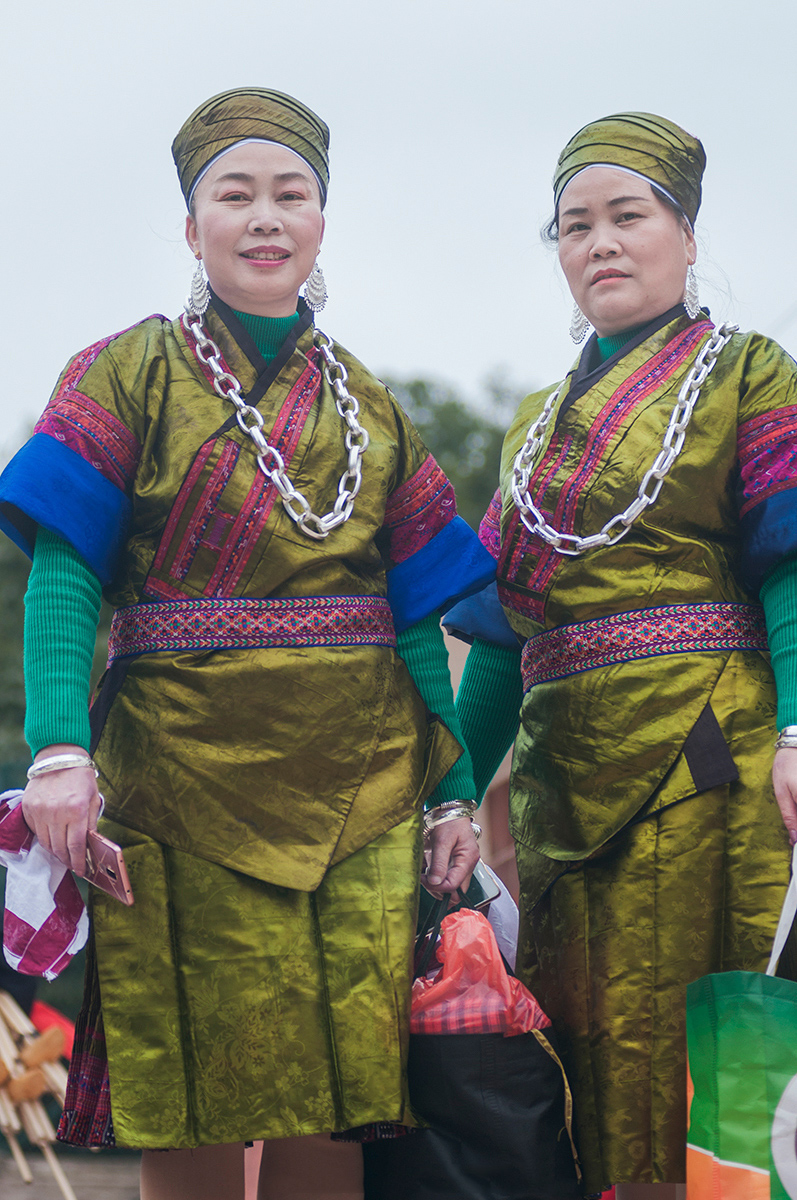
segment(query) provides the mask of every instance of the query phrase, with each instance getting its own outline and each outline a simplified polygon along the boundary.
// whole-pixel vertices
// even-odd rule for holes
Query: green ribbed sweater
[[[72,547],[47,529],[39,528],[25,602],[25,650],[26,710],[25,735],[34,757],[43,747],[54,744],[76,744],[88,749],[90,741],[88,714],[89,679],[101,599],[101,584],[92,570]],[[450,681],[447,652],[437,616],[433,614],[397,636],[398,648],[427,707],[441,718],[463,744]],[[268,318],[237,312],[265,360],[271,362],[298,317]],[[475,795],[471,761],[467,750],[426,802],[431,805]]]

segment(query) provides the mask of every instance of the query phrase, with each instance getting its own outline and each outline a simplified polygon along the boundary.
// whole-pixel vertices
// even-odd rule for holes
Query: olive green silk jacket
[[[797,546],[797,366],[776,343],[753,333],[733,335],[701,389],[681,450],[657,497],[616,545],[563,556],[525,526],[512,497],[513,463],[553,388],[524,399],[504,441],[500,488],[481,527],[481,539],[498,560],[498,591],[506,616],[523,647],[524,699],[513,765],[511,819],[514,838],[540,856],[540,889],[568,863],[589,857],[636,817],[739,776],[729,745],[740,735],[744,721],[774,722],[774,689],[757,586],[766,571]],[[586,349],[565,381],[533,468],[529,492],[551,526],[568,534],[593,535],[630,504],[661,446],[679,390],[714,327],[704,314],[691,322],[678,307],[602,365],[585,360]],[[491,638],[490,630],[471,627],[470,633]]]
[[[239,428],[231,404],[217,396],[181,322],[154,317],[91,347],[70,362],[32,438],[0,481],[0,512],[13,537],[29,546],[39,522],[71,541],[98,573],[115,614],[107,672],[92,710],[96,757],[109,818],[157,840],[273,884],[304,890],[316,889],[326,869],[412,814],[462,753],[458,742],[427,710],[395,648],[395,632],[486,582],[495,565],[457,513],[452,488],[388,390],[342,347],[334,345],[370,439],[352,517],[322,541],[305,536],[285,511],[274,487],[258,469],[253,443]],[[248,400],[264,415],[264,435],[280,450],[293,483],[319,514],[331,510],[347,460],[343,424],[306,314],[268,367],[224,305],[206,315],[207,326]],[[54,485],[47,495],[37,480],[45,471]]]

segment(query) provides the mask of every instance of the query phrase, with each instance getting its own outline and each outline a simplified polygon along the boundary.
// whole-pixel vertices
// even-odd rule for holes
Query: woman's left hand
[[[464,889],[469,882],[473,869],[481,856],[470,818],[464,817],[434,827],[429,836],[429,846],[430,856],[428,869],[422,873],[421,879],[425,887],[436,894],[453,893],[460,887]]]
[[[776,751],[773,764],[772,776],[775,795],[784,824],[789,834],[790,845],[794,846],[797,842],[797,748],[782,748]]]

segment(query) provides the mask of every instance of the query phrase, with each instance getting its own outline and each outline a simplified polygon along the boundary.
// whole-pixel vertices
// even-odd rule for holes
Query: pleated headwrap
[[[230,90],[212,97],[195,110],[182,126],[172,145],[172,152],[185,198],[189,202],[194,185],[205,168],[221,153],[242,141],[253,140],[277,143],[294,151],[310,166],[319,182],[322,208],[326,201],[329,178],[328,148],[329,132],[327,125],[311,110],[289,95],[263,88],[245,87]]]
[[[701,203],[701,182],[706,160],[702,143],[674,123],[655,115],[635,111],[608,116],[583,127],[570,140],[559,157],[553,181],[555,204],[557,208],[565,187],[575,175],[587,167],[604,165],[618,167],[642,176],[660,187],[677,201],[693,226]]]

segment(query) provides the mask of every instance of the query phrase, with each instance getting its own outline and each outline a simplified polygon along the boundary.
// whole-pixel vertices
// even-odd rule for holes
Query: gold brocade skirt
[[[624,1182],[682,1182],[685,1178],[686,1108],[685,985],[706,973],[738,969],[762,971],[766,966],[789,874],[790,850],[770,784],[771,732],[753,738],[747,753],[732,747],[742,779],[666,805],[666,779],[643,813],[587,862],[570,867],[531,911],[522,908],[518,972],[537,997],[562,1036],[575,1105],[575,1116],[587,1194]],[[538,868],[539,858],[518,845],[521,896],[526,878]]]
[[[87,980],[88,1020],[83,1015],[84,1081],[72,1079],[72,1123],[88,1131],[96,1121],[86,1109],[101,1090],[92,1056],[105,1035],[113,1138],[120,1145],[142,1148],[176,1148],[341,1130],[376,1121],[411,1122],[405,1072],[409,1030],[410,973],[419,872],[420,820],[415,815],[329,870],[317,891],[309,893],[273,886],[171,848],[107,821],[103,831],[123,845],[136,903],[129,909],[99,893],[92,898],[97,977]],[[70,1141],[68,1121],[59,1136]]]

